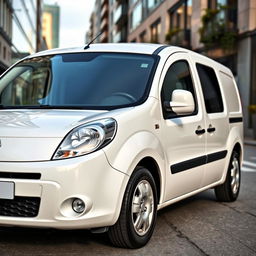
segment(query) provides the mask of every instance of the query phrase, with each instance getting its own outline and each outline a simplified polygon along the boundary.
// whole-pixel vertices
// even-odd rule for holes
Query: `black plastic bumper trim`
[[[232,117],[234,118],[229,118],[229,123],[236,123],[243,122],[243,118],[241,117]]]
[[[30,179],[39,180],[41,178],[41,174],[39,173],[23,173],[7,172],[0,172],[0,178],[17,179]]]

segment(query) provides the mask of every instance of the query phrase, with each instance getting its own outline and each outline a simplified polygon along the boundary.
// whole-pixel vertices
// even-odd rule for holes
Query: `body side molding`
[[[173,174],[188,170],[205,164],[216,161],[222,159],[226,157],[228,151],[226,150],[222,151],[221,151],[213,153],[195,158],[178,163],[171,166],[170,167],[171,173]]]

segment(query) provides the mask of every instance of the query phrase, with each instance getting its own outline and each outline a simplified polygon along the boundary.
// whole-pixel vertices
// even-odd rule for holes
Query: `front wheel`
[[[150,239],[152,235],[155,225],[156,220],[157,204],[157,196],[156,187],[153,176],[151,174],[146,168],[142,167],[137,167],[135,170],[128,183],[124,197],[121,212],[119,218],[116,224],[109,229],[108,233],[110,240],[114,245],[118,247],[131,248],[139,248],[145,245]]]
[[[239,193],[241,176],[240,165],[239,155],[235,150],[232,154],[227,174],[225,181],[222,185],[215,187],[215,194],[218,201],[229,202],[235,201],[237,198]]]

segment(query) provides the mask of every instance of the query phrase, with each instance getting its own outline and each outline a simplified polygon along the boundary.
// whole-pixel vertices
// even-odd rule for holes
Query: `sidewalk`
[[[244,139],[244,143],[245,145],[256,146],[256,140],[252,139],[254,138],[247,137],[245,138]]]

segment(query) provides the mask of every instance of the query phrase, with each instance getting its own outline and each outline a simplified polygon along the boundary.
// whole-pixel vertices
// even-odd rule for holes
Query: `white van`
[[[95,44],[83,48],[61,49],[45,51],[28,57],[14,65],[1,76],[0,85],[0,225],[65,229],[90,229],[95,232],[108,232],[111,241],[116,247],[137,248],[147,244],[155,227],[157,210],[204,190],[214,188],[218,200],[230,202],[237,199],[240,186],[240,169],[243,156],[243,125],[242,110],[238,92],[234,78],[230,70],[217,62],[186,49],[176,47],[151,44]]]

